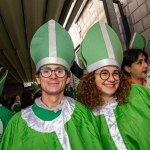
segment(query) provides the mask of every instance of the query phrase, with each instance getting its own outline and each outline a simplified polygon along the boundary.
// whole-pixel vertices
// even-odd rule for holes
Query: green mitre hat
[[[135,49],[146,50],[148,45],[148,38],[147,40],[145,36],[144,38],[144,36],[140,34],[135,32],[130,42],[129,49]]]
[[[1,77],[0,80],[0,96],[1,96],[4,86],[5,82],[8,72],[8,71],[7,69]]]
[[[97,22],[89,29],[81,45],[81,55],[83,62],[86,67],[88,72],[91,72],[101,67],[107,66],[110,65],[116,66],[120,68],[121,68],[121,64],[123,59],[123,52],[121,43],[117,35],[113,29],[108,25],[100,22]]]
[[[64,66],[67,70],[70,70],[70,68],[74,60],[75,55],[74,50],[74,48],[72,40],[68,32],[59,24],[53,20],[50,20],[39,28],[34,35],[31,42],[30,49],[31,56],[33,60],[36,65],[36,71],[38,72],[41,67],[45,65],[52,64],[60,65]]]

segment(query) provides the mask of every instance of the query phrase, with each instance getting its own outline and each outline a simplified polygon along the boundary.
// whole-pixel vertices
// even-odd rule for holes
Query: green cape
[[[0,120],[1,124],[0,131],[0,140],[1,142],[1,138],[8,123],[13,114],[12,112],[7,109],[7,108],[1,105],[0,106]]]
[[[112,110],[113,114],[110,115],[114,116],[116,117],[109,118],[109,120],[107,123],[107,116],[110,110],[110,108],[106,115],[105,116],[102,112],[101,115],[96,114],[96,121],[97,121],[101,137],[103,144],[105,150],[117,150],[117,146],[118,144],[118,148],[121,144],[117,142],[120,140],[118,135],[118,138],[116,144],[114,140],[113,141],[113,136],[111,136],[111,129],[116,132],[115,123],[117,123],[120,134],[122,138],[124,144],[127,150],[148,150],[150,145],[150,94],[150,90],[142,86],[134,84],[132,87],[130,92],[127,98],[129,103],[118,105]],[[111,122],[111,127],[108,126],[110,120]]]
[[[78,102],[76,102],[72,99],[67,97],[65,103],[66,105],[59,111],[55,113],[54,112],[40,107],[35,104],[16,114],[11,120],[8,125],[5,133],[3,137],[2,142],[0,149],[5,150],[43,150],[63,150],[61,149],[68,150],[101,150],[101,143],[100,138],[98,133],[98,129],[94,120],[94,118],[91,112],[81,104]],[[64,122],[64,124],[61,123]]]

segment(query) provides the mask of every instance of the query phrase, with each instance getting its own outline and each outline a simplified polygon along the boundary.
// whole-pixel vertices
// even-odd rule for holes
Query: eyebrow
[[[142,59],[138,59],[137,62],[142,61],[144,61],[142,60],[146,61],[146,58],[140,58]]]

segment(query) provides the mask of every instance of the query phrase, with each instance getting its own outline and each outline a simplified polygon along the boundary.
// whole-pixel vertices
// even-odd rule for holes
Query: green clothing
[[[25,109],[13,116],[7,127],[6,131],[3,137],[0,149],[3,150],[60,150],[101,150],[101,144],[97,126],[93,116],[91,112],[81,104],[73,99],[68,97],[64,97],[63,102],[60,109],[56,112],[40,107],[36,104],[33,105]]]
[[[14,112],[12,113],[16,113],[20,111],[21,109],[21,103],[14,103],[11,108],[11,110]]]
[[[119,105],[118,104],[115,99],[110,103],[100,107],[95,108],[93,111],[97,121],[100,133],[103,144],[103,148],[106,150],[118,150],[116,149],[123,150],[148,150],[150,145],[150,90],[142,86],[133,84],[135,85],[132,85],[131,90],[127,98],[128,102],[128,103],[123,104]]]
[[[0,140],[1,142],[1,138],[3,134],[8,122],[12,116],[14,114],[5,107],[0,104]]]

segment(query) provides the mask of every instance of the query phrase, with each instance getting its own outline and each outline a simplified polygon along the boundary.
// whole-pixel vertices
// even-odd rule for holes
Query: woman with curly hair
[[[82,79],[80,85],[81,83],[82,91],[80,88],[80,94],[79,96],[81,100],[80,101],[90,108],[92,109],[99,105],[101,105],[105,104],[105,99],[104,101],[102,94],[104,93],[101,90],[104,90],[105,87],[100,90],[96,87],[99,86],[96,84],[100,84],[97,81],[99,81],[99,75],[102,77],[104,75],[108,73],[109,75],[109,72],[107,72],[107,68],[109,67],[106,67],[101,70],[100,75],[99,72],[99,71],[92,72],[88,74],[88,75],[83,78]],[[117,98],[118,96],[118,100],[117,100],[119,104],[128,102],[127,101],[126,98],[128,92],[130,88],[130,84],[127,79],[128,78],[117,69],[119,68],[112,66],[108,68],[113,68],[116,69],[115,72],[111,75],[117,76],[119,76],[118,77],[120,84],[118,84],[119,86],[115,92],[114,94]],[[106,90],[105,92],[110,92]],[[99,102],[98,100],[99,98]],[[106,71],[105,69],[106,68]],[[96,82],[95,81],[96,79]]]
[[[80,84],[80,91],[78,99],[84,104],[92,110],[98,125],[104,149],[113,150],[144,150],[149,149],[150,141],[150,135],[146,133],[150,133],[149,123],[150,125],[150,90],[145,87],[135,84],[131,85],[126,76],[121,73],[121,65],[123,58],[123,52],[122,48],[121,43],[117,35],[109,25],[98,22],[92,26],[87,33],[81,45],[81,54],[82,60],[89,74],[82,79]]]

